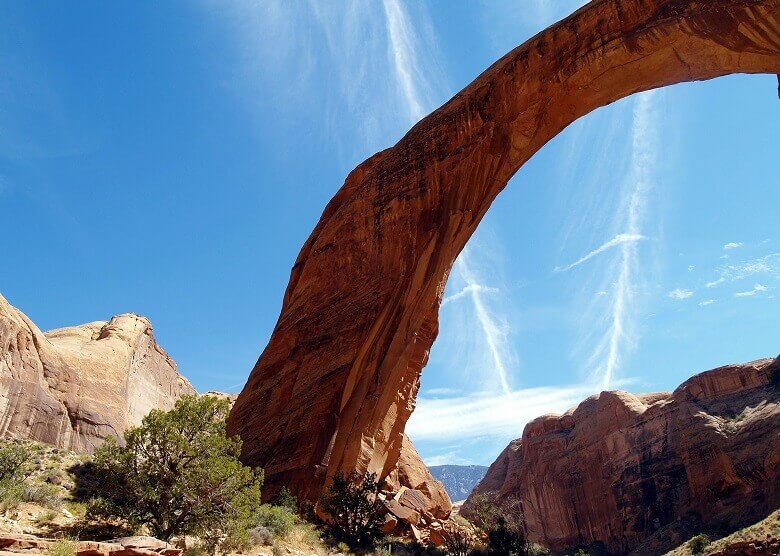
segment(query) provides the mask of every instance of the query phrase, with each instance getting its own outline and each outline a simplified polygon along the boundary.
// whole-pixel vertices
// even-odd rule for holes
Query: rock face
[[[138,424],[151,409],[170,409],[180,395],[196,393],[190,383],[178,373],[176,364],[155,341],[150,323],[146,318],[131,314],[116,315],[107,322],[101,321],[44,333],[21,312],[0,296],[0,436],[36,440],[74,451],[92,452],[109,435],[120,437],[127,427]]]
[[[429,467],[430,473],[442,483],[451,499],[457,501],[462,501],[466,499],[474,488],[484,477],[488,467],[477,465],[441,465]]]
[[[562,415],[547,415],[528,423],[521,438],[510,443],[463,506],[461,514],[471,516],[480,496],[499,507],[510,508],[529,540],[559,550],[580,546],[600,545],[613,553],[627,553],[658,531],[658,536],[679,543],[668,529],[683,526],[692,519],[701,527],[740,527],[761,519],[780,506],[780,358],[718,368],[692,377],[671,393],[635,395],[624,392],[601,392]],[[658,554],[672,547],[645,542],[645,554]]]
[[[316,501],[325,483],[338,471],[370,471],[386,476],[394,469],[402,448],[404,426],[414,407],[421,372],[438,329],[438,312],[447,278],[455,259],[506,182],[535,152],[573,121],[595,109],[637,92],[684,81],[708,79],[731,73],[780,73],[780,0],[595,0],[504,56],[446,104],[416,124],[394,147],[376,154],[355,168],[327,207],[294,264],[278,322],[229,418],[228,431],[243,437],[243,462],[264,468],[268,485],[287,485],[301,499]]]

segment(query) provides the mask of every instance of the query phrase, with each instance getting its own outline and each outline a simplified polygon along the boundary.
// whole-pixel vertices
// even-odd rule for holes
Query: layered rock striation
[[[454,261],[509,178],[538,150],[577,118],[630,94],[679,82],[708,79],[732,73],[780,73],[780,0],[594,0],[504,56],[439,109],[416,124],[395,146],[373,156],[355,168],[325,210],[295,262],[276,327],[234,407],[228,423],[229,432],[243,437],[243,462],[264,468],[268,485],[288,485],[300,499],[316,501],[324,485],[338,471],[373,471],[384,477],[394,469],[402,449],[404,426],[414,407],[421,372],[438,329],[438,313],[446,280]]]
[[[661,554],[663,540],[669,543],[668,549],[682,540],[673,531],[688,526],[731,529],[753,523],[780,507],[780,357],[719,368],[696,375],[679,386],[674,392],[637,395],[619,391],[596,394],[562,415],[546,415],[528,423],[521,438],[508,444],[464,505],[460,513],[472,518],[479,504],[486,502],[509,511],[529,540],[559,551],[577,546],[602,547],[611,553],[624,554],[644,543],[644,554]],[[658,542],[645,541],[656,534]]]
[[[74,451],[91,452],[109,435],[120,438],[127,427],[138,424],[151,409],[170,409],[181,394],[195,394],[195,388],[177,371],[177,365],[155,341],[150,322],[144,317],[132,314],[115,315],[108,321],[100,321],[43,333],[30,319],[0,296],[0,436],[36,440]]]

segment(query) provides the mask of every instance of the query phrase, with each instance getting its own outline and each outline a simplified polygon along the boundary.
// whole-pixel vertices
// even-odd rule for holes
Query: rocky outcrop
[[[120,437],[127,427],[138,424],[151,409],[170,409],[180,395],[196,392],[191,384],[178,373],[176,364],[155,341],[150,321],[133,313],[115,316],[108,320],[43,333],[30,319],[0,296],[0,436],[41,441],[69,450],[91,452],[109,435]]]
[[[644,543],[643,554],[660,554],[664,547],[645,541],[654,534],[672,543],[680,541],[670,529],[685,527],[692,519],[700,528],[736,528],[759,520],[780,506],[780,358],[718,368],[692,377],[671,393],[636,395],[625,392],[601,392],[562,415],[546,415],[528,423],[521,438],[510,443],[463,506],[461,513],[471,518],[481,498],[498,507],[512,508],[512,515],[529,540],[557,550],[580,546],[601,546],[613,553],[625,553]]]
[[[278,322],[231,413],[227,430],[243,437],[243,462],[264,468],[268,485],[288,485],[300,499],[316,501],[325,483],[338,471],[371,471],[386,476],[394,469],[402,447],[404,426],[414,407],[421,373],[438,330],[438,312],[449,270],[474,230],[510,177],[540,148],[573,121],[595,109],[633,93],[684,81],[707,79],[731,73],[780,73],[780,0],[594,0],[506,55],[439,109],[416,124],[394,147],[376,154],[355,168],[327,207],[294,264]]]
[[[152,537],[136,536],[112,540],[104,542],[88,541],[66,541],[71,543],[72,552],[74,556],[180,556],[183,550]],[[63,540],[45,539],[26,534],[16,534],[0,533],[0,553],[9,555],[24,554],[50,554],[58,542]]]

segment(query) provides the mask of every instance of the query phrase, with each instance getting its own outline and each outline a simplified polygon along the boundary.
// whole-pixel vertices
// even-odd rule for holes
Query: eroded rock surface
[[[109,435],[120,437],[127,427],[138,424],[151,409],[171,409],[180,395],[196,393],[191,384],[178,373],[176,364],[155,341],[150,322],[144,317],[132,314],[115,315],[108,322],[100,321],[43,333],[30,319],[0,296],[0,436],[36,440],[74,451],[91,452]]]
[[[780,0],[595,0],[507,54],[439,109],[415,125],[394,147],[376,154],[355,168],[327,207],[294,264],[279,320],[229,418],[229,432],[242,435],[244,463],[265,468],[267,485],[288,485],[300,499],[316,501],[325,483],[338,471],[372,471],[386,477],[395,467],[402,448],[404,426],[414,408],[420,374],[437,333],[439,305],[452,264],[507,181],[536,151],[573,121],[591,111],[633,93],[684,81],[708,79],[734,72],[780,74]]]
[[[460,511],[466,517],[472,516],[481,496],[497,507],[511,508],[528,539],[556,550],[600,544],[612,553],[625,553],[644,543],[642,554],[660,554],[684,540],[674,534],[674,527],[686,527],[692,519],[698,528],[741,527],[761,519],[780,506],[780,358],[723,367],[695,375],[671,393],[636,395],[623,392],[605,392],[591,397],[563,415],[547,415],[529,422],[520,439],[513,441],[495,461]],[[645,542],[657,532],[658,542]],[[669,546],[660,545],[664,538]]]

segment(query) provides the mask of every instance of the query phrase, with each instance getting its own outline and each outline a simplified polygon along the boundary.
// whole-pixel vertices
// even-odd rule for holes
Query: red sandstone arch
[[[702,80],[733,73],[780,73],[780,0],[596,0],[505,55],[447,103],[413,127],[394,147],[376,154],[358,166],[326,208],[293,267],[279,320],[230,417],[228,429],[244,438],[243,461],[264,467],[270,486],[286,484],[304,499],[315,500],[324,484],[337,470],[368,470],[386,474],[396,465],[404,426],[413,409],[420,375],[437,332],[439,306],[450,268],[492,202],[510,178],[537,150],[574,120],[591,111],[633,93],[685,81]]]

